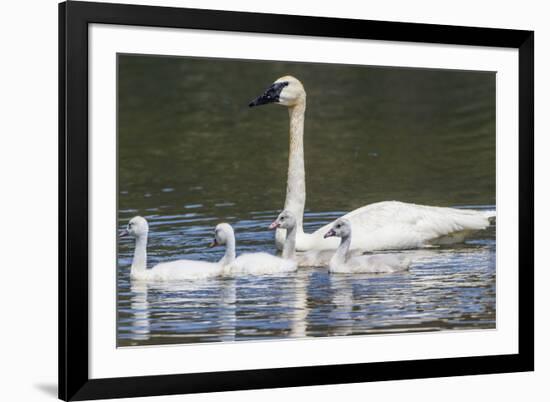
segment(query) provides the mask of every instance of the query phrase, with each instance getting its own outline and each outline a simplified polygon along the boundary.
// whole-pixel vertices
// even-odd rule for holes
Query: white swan
[[[196,279],[202,279],[219,276],[223,274],[223,266],[219,263],[213,263],[201,261],[189,260],[178,260],[165,263],[161,263],[147,270],[147,249],[148,223],[143,217],[137,216],[130,220],[126,230],[119,235],[124,236],[129,235],[135,238],[136,242],[130,275],[131,279],[145,281],[166,281]]]
[[[296,271],[297,267],[296,262],[292,260],[292,256],[294,249],[295,229],[289,228],[289,235],[286,240],[283,250],[283,258],[263,252],[253,253],[249,253],[236,257],[235,248],[235,237],[233,228],[227,222],[216,225],[214,245],[225,245],[226,249],[225,256],[219,261],[224,268],[224,275],[241,274],[257,275],[285,273]],[[275,228],[273,223],[271,228]]]
[[[393,201],[386,201],[363,206],[343,216],[349,221],[354,231],[354,238],[350,248],[367,251],[378,250],[416,248],[439,242],[453,242],[462,241],[467,232],[484,229],[490,224],[489,219],[495,216],[495,211],[486,212],[470,210],[425,206]],[[332,226],[332,222],[311,234],[303,233],[303,216],[306,198],[303,140],[304,118],[306,107],[306,93],[300,81],[292,76],[285,76],[276,80],[264,93],[249,104],[249,107],[271,103],[275,103],[288,107],[290,122],[290,141],[286,199],[284,209],[292,211],[297,218],[297,230],[296,247],[297,251],[335,249],[339,246],[336,238],[324,238],[324,234]],[[277,229],[276,242],[278,249],[282,247],[286,235],[284,229]]]
[[[406,257],[389,254],[369,255],[351,255],[350,250],[352,229],[351,224],[346,218],[338,218],[335,222],[330,230],[324,234],[325,238],[336,237],[341,237],[340,244],[329,264],[329,272],[334,273],[390,273],[408,270],[411,261]]]

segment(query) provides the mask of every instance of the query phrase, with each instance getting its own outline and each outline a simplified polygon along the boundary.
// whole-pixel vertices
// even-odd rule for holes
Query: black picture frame
[[[71,1],[59,4],[59,398],[66,400],[82,400],[205,392],[436,377],[528,371],[534,370],[534,67],[534,31],[358,20],[145,6]],[[335,365],[221,372],[96,379],[89,379],[88,267],[88,27],[91,23],[298,35],[395,41],[514,48],[519,50],[519,150],[519,261],[519,325],[518,354]]]

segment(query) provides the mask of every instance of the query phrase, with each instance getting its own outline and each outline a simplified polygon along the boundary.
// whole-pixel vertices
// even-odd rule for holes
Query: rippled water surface
[[[273,234],[266,229],[284,203],[288,144],[288,114],[282,107],[271,105],[250,109],[246,105],[277,77],[289,73],[301,79],[308,93],[305,138],[307,193],[305,231],[312,231],[348,211],[368,203],[395,199],[420,204],[495,209],[495,81],[493,73],[381,68],[265,62],[228,61],[161,57],[119,56],[119,134],[118,223],[121,230],[133,215],[146,216],[150,225],[148,252],[149,265],[182,258],[216,261],[224,250],[207,248],[216,224],[225,220],[235,226],[238,253],[253,251],[275,252]],[[326,268],[310,267],[283,276],[248,276],[166,284],[141,284],[128,279],[134,241],[122,238],[118,246],[118,342],[119,346],[438,330],[495,328],[495,226],[474,234],[465,244],[409,251],[413,263],[409,272],[391,275],[329,275]]]

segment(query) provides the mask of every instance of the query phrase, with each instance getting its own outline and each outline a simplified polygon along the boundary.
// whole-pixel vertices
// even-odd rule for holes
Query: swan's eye
[[[341,224],[339,224],[338,223],[337,228],[341,228]]]
[[[283,221],[284,221],[284,217],[281,217],[280,220]]]

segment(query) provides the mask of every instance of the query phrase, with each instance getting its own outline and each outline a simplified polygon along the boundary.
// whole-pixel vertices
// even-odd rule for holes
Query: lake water
[[[308,95],[305,132],[307,191],[305,231],[312,231],[346,212],[371,202],[395,200],[432,205],[495,209],[495,77],[493,73],[346,66],[159,57],[119,56],[119,132],[118,223],[121,230],[134,215],[146,216],[150,225],[148,252],[149,265],[184,258],[214,261],[222,257],[222,248],[208,249],[216,223],[227,221],[235,227],[238,253],[257,251],[275,252],[273,233],[266,228],[284,204],[288,145],[288,114],[283,107],[272,105],[249,109],[246,105],[279,76],[290,73],[302,80]],[[134,284],[128,277],[134,241],[121,238],[118,249],[118,346],[420,331],[495,328],[496,306],[495,226],[474,234],[465,244],[410,251],[413,263],[409,272],[392,275],[329,275],[326,268],[309,267],[284,276],[240,277],[167,284]]]

